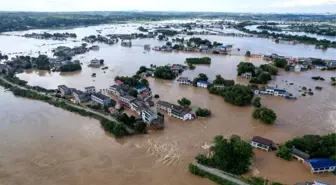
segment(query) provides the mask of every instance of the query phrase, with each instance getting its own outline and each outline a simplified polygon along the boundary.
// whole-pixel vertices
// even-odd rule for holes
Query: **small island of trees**
[[[154,74],[155,77],[158,78],[170,80],[176,78],[176,74],[172,71],[170,67],[166,66],[159,66],[157,67],[156,68]]]
[[[209,109],[204,109],[206,108],[203,109],[199,107],[196,111],[195,114],[196,112],[196,116],[203,117],[207,117],[211,116],[212,113],[211,112]]]
[[[273,110],[265,107],[260,107],[262,108],[257,108],[254,110],[252,115],[254,119],[257,119],[262,121],[263,123],[268,124],[273,124],[276,119],[277,119],[277,115],[275,114]]]
[[[81,65],[76,63],[67,63],[67,64],[60,66],[58,70],[61,72],[72,72],[77,71],[82,69]]]
[[[211,64],[211,58],[209,57],[203,57],[201,58],[186,58],[186,63],[191,64]]]

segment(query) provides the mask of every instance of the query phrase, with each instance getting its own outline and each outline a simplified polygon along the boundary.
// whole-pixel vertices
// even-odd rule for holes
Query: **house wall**
[[[336,168],[336,166],[331,167],[327,168],[317,168],[315,169],[311,166],[310,165],[311,169],[311,173],[318,173],[333,172]]]
[[[270,147],[269,149],[269,146],[264,145],[253,141],[250,142],[252,143],[250,143],[252,147],[261,149],[267,151],[269,151]]]
[[[197,83],[197,85],[198,87],[207,88],[208,85],[206,84],[201,83]]]
[[[95,88],[89,88],[91,89],[86,89],[86,92],[92,94],[96,92]]]

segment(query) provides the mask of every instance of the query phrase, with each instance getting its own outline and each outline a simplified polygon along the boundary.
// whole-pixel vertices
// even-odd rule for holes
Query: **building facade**
[[[97,93],[96,92],[96,88],[93,86],[88,86],[90,87],[85,87],[85,92],[91,94]]]
[[[92,94],[91,97],[92,102],[98,104],[105,106],[105,105],[109,105],[111,102],[111,101],[110,97],[107,96],[100,93],[94,93],[96,94]]]
[[[71,89],[64,85],[60,85],[59,84],[58,89],[62,95],[63,96],[67,95],[71,95],[72,92]]]
[[[209,84],[209,82],[205,81],[198,81],[197,83],[197,87],[207,88]]]
[[[270,140],[259,136],[255,136],[255,138],[254,136],[250,143],[252,147],[261,149],[266,151],[270,151],[271,147],[272,147],[273,141]]]

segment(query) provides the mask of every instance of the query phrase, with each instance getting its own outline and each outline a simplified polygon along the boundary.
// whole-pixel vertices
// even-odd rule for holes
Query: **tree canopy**
[[[176,76],[176,74],[172,71],[170,67],[166,66],[160,66],[156,67],[154,74],[154,75],[156,78],[169,79],[174,79]]]
[[[252,115],[254,119],[258,119],[267,124],[273,124],[274,122],[277,118],[277,117],[273,110],[269,109],[265,107],[261,107],[263,108],[256,108],[253,113]]]
[[[251,104],[254,94],[252,90],[248,87],[243,85],[236,84],[236,85],[228,87],[229,88],[224,89],[223,96],[225,101],[230,103],[234,105],[241,106],[247,105]]]
[[[224,79],[221,75],[216,75],[216,77],[214,81],[213,80],[213,84],[222,84],[227,87],[229,86],[233,86],[235,83],[235,81],[233,80],[228,80]]]
[[[247,57],[251,57],[251,52],[250,51],[246,51],[245,56]]]
[[[190,106],[191,105],[191,101],[188,99],[184,97],[183,98],[177,101],[179,105],[184,106]]]
[[[260,108],[261,106],[261,101],[260,103],[261,98],[259,97],[255,97],[252,102],[253,106],[257,108]]]
[[[79,70],[81,70],[82,69],[80,64],[73,63],[70,63],[60,66],[59,71],[64,72],[73,72]]]
[[[211,115],[211,111],[208,109],[203,109],[199,107],[196,111],[197,112],[195,112],[197,116],[203,117],[207,117]]]
[[[248,62],[240,62],[237,67],[237,71],[238,75],[242,75],[241,74],[249,72],[252,73],[252,76],[255,76],[255,67],[252,63]]]
[[[247,172],[251,164],[251,160],[254,154],[251,145],[245,141],[238,136],[234,135],[229,138],[231,139],[226,139],[222,136],[216,136],[214,139],[214,146],[210,149],[214,155],[209,158],[203,155],[199,155],[195,158],[199,163],[216,168],[231,173],[238,175],[243,174]]]
[[[273,61],[273,62],[275,66],[280,68],[284,68],[287,64],[288,63],[286,59],[280,58],[275,58]]]

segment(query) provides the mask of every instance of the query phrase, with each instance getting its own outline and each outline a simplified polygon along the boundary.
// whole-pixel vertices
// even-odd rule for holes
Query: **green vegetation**
[[[245,56],[246,57],[251,57],[251,52],[250,51],[246,51]]]
[[[135,97],[136,98],[138,94],[137,90],[133,89],[131,89],[128,93],[129,95]]]
[[[202,73],[201,73],[198,75],[199,76],[193,79],[193,83],[196,87],[198,81],[208,81],[208,78],[206,74]]]
[[[188,63],[188,66],[190,70],[194,70],[196,67],[196,66],[190,63]]]
[[[159,66],[157,67],[156,68],[154,74],[155,77],[157,78],[166,79],[170,80],[176,78],[176,74],[173,72],[169,66]]]
[[[263,64],[258,67],[263,71],[270,73],[272,75],[277,75],[278,73],[278,69],[272,65],[268,64]]]
[[[283,68],[288,64],[287,60],[282,58],[275,58],[273,61],[273,62],[276,67]]]
[[[254,111],[252,115],[254,119],[256,119],[260,120],[265,123],[268,124],[273,124],[274,122],[277,118],[277,117],[273,110],[269,109],[265,107],[261,107],[263,108],[256,108]]]
[[[73,63],[70,63],[60,66],[59,71],[64,72],[72,72],[77,71],[82,69],[80,64]]]
[[[200,117],[207,117],[211,115],[212,114],[210,110],[208,109],[203,109],[199,107],[196,111],[196,115]]]
[[[312,76],[314,77],[310,77],[314,80],[319,80],[324,81],[325,79],[323,77],[319,76]]]
[[[138,85],[141,85],[140,81],[140,77],[136,75],[135,75],[131,77],[125,76],[116,76],[114,80],[116,81],[119,80],[123,82],[125,84],[131,86],[129,87],[134,87]]]
[[[228,80],[224,79],[221,75],[216,75],[216,77],[214,81],[213,80],[213,84],[220,84],[225,86],[226,87],[232,86],[235,85],[235,81],[233,80]]]
[[[336,142],[336,133],[326,135],[322,136],[316,135],[305,135],[302,137],[298,137],[288,141],[284,144],[284,147],[286,147],[290,149],[294,146],[298,149],[309,154],[312,158],[331,158],[335,157]]]
[[[128,134],[124,125],[120,124],[116,124],[118,123],[105,119],[102,119],[100,122],[101,126],[105,129],[104,130],[113,134],[117,137],[123,137],[127,135],[128,135]]]
[[[272,79],[271,75],[267,72],[263,72],[265,71],[261,72],[257,77],[252,77],[249,82],[255,84],[267,84],[269,80],[270,81]]]
[[[252,73],[252,76],[255,76],[255,67],[252,63],[246,62],[240,62],[237,67],[237,72],[239,76],[243,74],[244,73]]]
[[[280,32],[283,30],[280,28],[275,26],[261,25],[256,27],[258,28],[256,29],[268,30],[272,31],[276,31]]]
[[[147,133],[146,126],[147,128],[146,122],[145,124],[142,120],[138,120],[133,116],[129,116],[125,113],[123,113],[117,116],[117,120],[123,123],[129,127],[133,129],[139,133]]]
[[[186,63],[191,64],[211,64],[211,58],[207,57],[203,57],[201,58],[186,58]]]
[[[292,156],[291,154],[291,150],[285,146],[284,145],[280,145],[279,148],[279,150],[276,154],[276,156],[284,159],[290,161]]]
[[[239,136],[234,135],[229,138],[231,139],[226,139],[222,136],[216,136],[214,139],[214,146],[210,149],[213,154],[210,158],[203,155],[198,155],[196,158],[197,162],[201,164],[215,168],[234,174],[239,175],[243,174],[247,172],[251,163],[251,159],[254,154],[252,150],[252,146],[248,143],[242,140]]]
[[[148,29],[143,28],[145,27],[140,26],[138,29],[139,31],[144,32],[148,32]]]
[[[261,102],[261,98],[259,97],[255,97],[252,102],[252,105],[257,108],[260,108],[262,106]]]
[[[179,105],[184,106],[190,106],[191,105],[191,101],[188,99],[184,97],[182,99],[177,101]]]
[[[254,95],[254,94],[250,88],[246,86],[237,84],[236,85],[228,87],[229,88],[224,89],[223,94],[222,94],[224,98],[225,101],[234,105],[241,106],[250,105]]]

